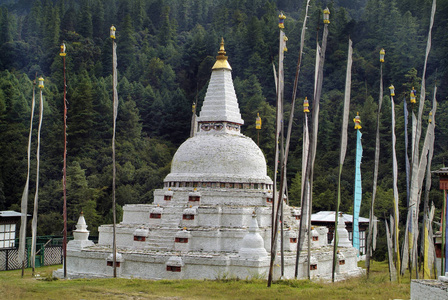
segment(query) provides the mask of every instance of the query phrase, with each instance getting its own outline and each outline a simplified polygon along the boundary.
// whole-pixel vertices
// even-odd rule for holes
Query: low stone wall
[[[448,283],[444,283],[440,281],[436,280],[411,280],[411,299],[416,300],[424,299],[427,300],[448,300]]]

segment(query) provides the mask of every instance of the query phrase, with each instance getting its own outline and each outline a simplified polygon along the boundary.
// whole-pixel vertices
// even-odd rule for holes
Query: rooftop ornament
[[[218,52],[218,56],[216,58],[217,60],[214,65],[212,69],[212,70],[219,69],[226,69],[231,70],[231,68],[227,60],[229,58],[226,56],[226,52],[224,46],[224,40],[222,37],[221,41],[220,48]]]

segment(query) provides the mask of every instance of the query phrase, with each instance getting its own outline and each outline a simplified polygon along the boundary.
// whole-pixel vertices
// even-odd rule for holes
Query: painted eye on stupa
[[[204,131],[209,131],[211,128],[210,124],[203,124],[202,126],[201,124],[201,129]]]
[[[223,125],[222,123],[218,123],[214,125],[214,130],[220,131],[221,129],[222,131]]]

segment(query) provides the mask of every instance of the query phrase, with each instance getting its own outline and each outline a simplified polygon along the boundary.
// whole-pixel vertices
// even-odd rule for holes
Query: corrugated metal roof
[[[431,172],[440,176],[448,176],[448,167],[444,167],[440,169],[435,171],[433,171]]]
[[[317,213],[311,215],[311,221],[320,222],[330,222],[334,223],[335,219],[335,212],[333,211],[321,211]],[[352,223],[353,221],[353,216],[351,215],[342,213],[343,219],[345,223]],[[359,223],[369,223],[369,218],[359,217]]]
[[[0,211],[0,217],[6,217],[4,218],[11,217],[21,217],[21,213],[9,210],[10,211]],[[30,216],[29,214],[28,216]]]

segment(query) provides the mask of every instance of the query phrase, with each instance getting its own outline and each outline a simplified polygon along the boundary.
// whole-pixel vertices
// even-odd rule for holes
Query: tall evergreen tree
[[[0,17],[0,44],[6,43],[12,41],[12,36],[10,16],[7,8],[5,7],[0,7],[1,16]]]
[[[117,46],[118,66],[118,70],[124,73],[130,66],[134,64],[135,60],[135,53],[136,53],[135,49],[136,41],[134,35],[134,31],[133,29],[131,16],[128,13],[125,17],[119,29],[117,29],[118,35]]]
[[[93,89],[91,79],[85,70],[80,75],[77,83],[70,98],[69,116],[67,122],[68,127],[67,132],[69,138],[68,151],[71,153],[72,157],[85,157],[91,155],[91,151],[95,149],[94,140],[96,132],[91,130],[94,126],[93,119],[94,115],[93,106]]]
[[[83,37],[88,38],[92,38],[93,36],[93,27],[92,18],[91,7],[88,0],[81,0],[80,4],[80,8],[78,26],[78,31]]]
[[[59,46],[60,28],[60,24],[59,11],[57,8],[49,6],[45,7],[46,14],[44,26],[44,49],[52,49]]]
[[[93,33],[93,37],[98,38],[105,39],[108,35],[108,29],[105,23],[105,12],[104,8],[103,1],[98,1],[98,0],[93,2],[92,7],[92,19]]]
[[[61,29],[64,33],[69,31],[74,32],[77,25],[77,14],[75,9],[71,4],[69,7],[63,15],[63,17],[61,21]]]
[[[132,10],[132,15],[134,16],[133,21],[135,30],[140,32],[143,28],[143,27],[146,17],[145,13],[144,4],[142,0],[137,0],[132,2],[133,5]]]
[[[169,6],[164,6],[161,13],[161,23],[159,31],[157,38],[158,38],[158,42],[161,46],[165,46],[172,45],[174,42],[176,30],[174,20],[170,19],[170,12],[171,10]]]

